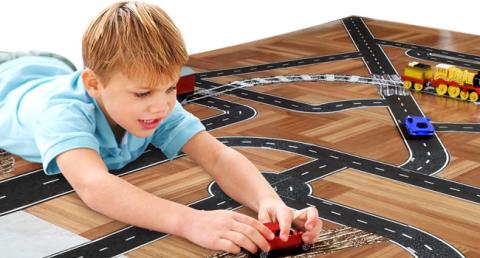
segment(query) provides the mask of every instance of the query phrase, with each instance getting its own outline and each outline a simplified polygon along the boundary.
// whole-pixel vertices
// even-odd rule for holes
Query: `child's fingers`
[[[307,214],[305,210],[306,209],[301,209],[303,210],[296,210],[294,213],[294,217],[293,222],[294,226],[298,229],[305,229],[305,223],[307,219]]]
[[[221,239],[218,240],[217,243],[216,247],[214,249],[218,250],[222,250],[227,252],[236,254],[240,253],[241,250],[240,247],[235,244],[231,241],[230,240],[221,238]]]
[[[270,215],[267,210],[260,210],[258,214],[258,220],[262,223],[273,222],[270,216]]]
[[[313,232],[306,232],[302,234],[302,240],[306,243],[313,244],[315,242],[317,237],[319,236]]]
[[[321,230],[323,225],[322,221],[318,218],[318,212],[316,208],[311,207],[306,210],[306,214],[307,218],[303,227],[307,230],[302,236],[303,241],[307,243],[314,243],[319,234]]]
[[[231,229],[242,236],[236,236],[234,242],[245,248],[254,254],[256,252],[256,246],[266,252],[270,251],[269,250],[270,246],[265,238],[254,228],[249,225],[240,223],[235,223]],[[248,245],[244,245],[248,242],[252,242],[251,243],[255,248],[252,248]]]
[[[236,245],[247,250],[251,253],[256,253],[258,249],[256,243],[246,235],[240,232],[232,231],[230,231],[225,233],[224,238],[229,240],[235,244]]]
[[[293,212],[291,209],[287,208],[288,209],[282,209],[277,211],[277,220],[279,224],[280,230],[280,237],[283,241],[287,241],[288,239],[289,234],[293,218]]]
[[[305,220],[306,222],[307,217],[307,213],[306,209],[301,209],[303,210],[296,210],[295,212],[294,219],[298,221],[299,220],[304,222]]]
[[[262,223],[260,221],[246,215],[238,213],[234,213],[234,219],[239,222],[245,224],[249,225],[253,227],[265,237],[263,238],[269,239],[271,239],[270,240],[274,238],[274,235],[272,231]]]
[[[306,213],[307,219],[305,224],[305,228],[308,230],[313,230],[319,220],[318,218],[319,216],[318,212],[316,208],[311,207],[306,209]]]

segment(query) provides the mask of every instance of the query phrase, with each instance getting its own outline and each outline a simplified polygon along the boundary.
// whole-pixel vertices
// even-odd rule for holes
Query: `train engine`
[[[444,95],[448,93],[448,96],[455,98],[460,97],[461,100],[468,100],[476,103],[479,99],[480,91],[480,72],[476,73],[468,70],[462,70],[452,65],[444,64],[438,64],[433,68],[429,65],[416,62],[410,62],[407,67],[405,67],[402,79],[404,82],[404,88],[409,89],[413,87],[415,91],[422,91],[427,87],[433,87],[437,95]]]

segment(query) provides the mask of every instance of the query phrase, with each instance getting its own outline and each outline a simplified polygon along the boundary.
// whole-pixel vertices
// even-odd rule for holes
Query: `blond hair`
[[[179,67],[186,63],[188,56],[182,36],[178,29],[173,22],[161,8],[152,4],[134,1],[114,3],[101,12],[91,23],[83,35],[82,44],[82,53],[84,65],[93,71],[99,76],[102,83],[107,84],[113,72],[119,71],[125,74],[130,78],[138,78],[148,75],[147,81],[149,88],[163,80],[174,80],[179,74]]]

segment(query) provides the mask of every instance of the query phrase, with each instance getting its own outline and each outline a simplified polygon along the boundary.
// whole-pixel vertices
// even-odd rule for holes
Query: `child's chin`
[[[140,132],[130,132],[130,133],[139,138],[146,138],[151,136],[154,132],[154,130],[148,131],[143,130]]]

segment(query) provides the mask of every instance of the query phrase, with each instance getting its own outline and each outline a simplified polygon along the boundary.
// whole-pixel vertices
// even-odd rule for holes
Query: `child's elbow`
[[[108,179],[108,176],[102,175],[95,175],[91,176],[86,176],[82,178],[74,188],[77,193],[84,203],[90,208],[96,210],[97,206],[101,203],[101,196],[104,195],[106,183]]]

